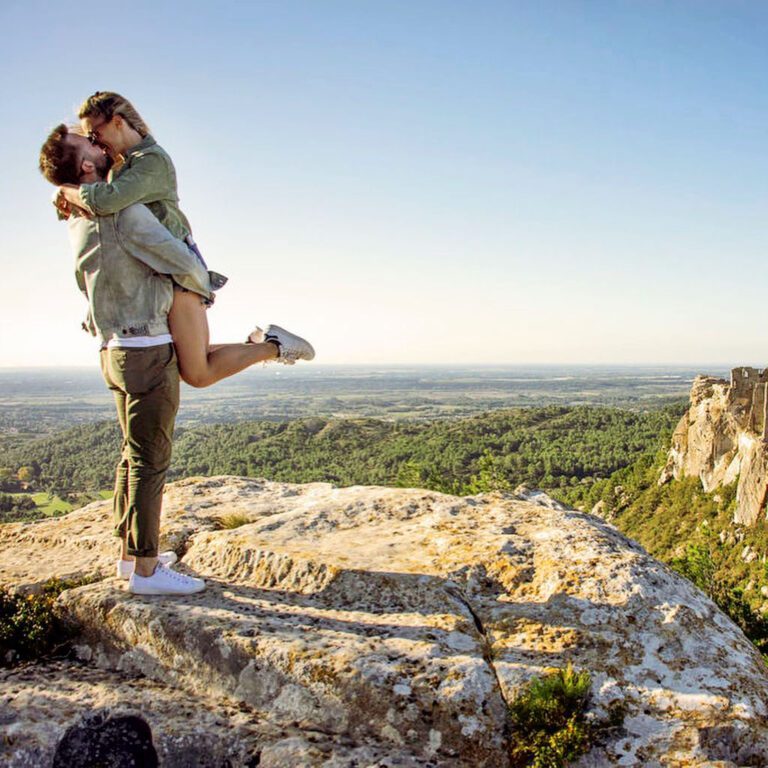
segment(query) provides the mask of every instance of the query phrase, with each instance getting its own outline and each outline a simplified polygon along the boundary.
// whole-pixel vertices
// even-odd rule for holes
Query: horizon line
[[[611,362],[607,361],[593,362],[560,362],[556,361],[540,362],[521,361],[519,362],[437,362],[428,363],[396,362],[325,363],[313,363],[309,366],[302,366],[299,370],[305,371],[314,368],[375,367],[408,368],[480,368],[543,367],[568,367],[575,368],[598,367],[638,367],[677,368],[710,367],[724,368],[751,367],[759,368],[768,367],[768,363],[761,365],[752,362],[738,363],[718,361],[670,362]],[[88,364],[86,365],[0,365],[0,372],[23,371],[85,370],[99,371],[99,364]],[[240,372],[243,373],[260,366],[255,365]]]

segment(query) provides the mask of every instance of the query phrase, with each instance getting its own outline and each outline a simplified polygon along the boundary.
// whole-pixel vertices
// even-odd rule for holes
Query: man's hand
[[[58,187],[52,195],[51,202],[56,209],[59,220],[65,220],[69,218],[71,214],[71,210],[69,204],[65,198],[61,196]]]
[[[83,206],[79,194],[79,187],[71,184],[66,184],[59,187],[54,202],[54,204],[64,218],[68,218],[73,212],[88,219],[93,219],[93,214]]]

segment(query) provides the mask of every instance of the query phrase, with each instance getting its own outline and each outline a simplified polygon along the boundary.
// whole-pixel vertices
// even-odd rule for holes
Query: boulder
[[[231,750],[231,765],[245,765],[258,752],[260,766],[441,766],[503,768],[509,765],[510,725],[507,708],[533,676],[570,664],[591,674],[592,683],[588,717],[602,721],[621,704],[623,724],[604,734],[581,765],[650,766],[756,765],[768,752],[768,675],[759,653],[707,597],[600,518],[564,507],[537,493],[494,493],[462,498],[422,490],[367,487],[338,488],[322,483],[294,485],[231,477],[187,479],[167,487],[162,542],[182,556],[179,568],[206,578],[207,591],[185,598],[131,596],[115,577],[64,592],[59,603],[82,628],[77,651],[88,673],[118,676],[188,700],[202,713],[199,753],[220,756]],[[0,527],[0,575],[18,585],[34,586],[51,573],[51,562],[71,571],[112,571],[116,547],[109,531],[109,503],[97,503],[61,519]],[[163,766],[187,765],[171,748],[178,723],[142,713]],[[28,747],[51,756],[69,727],[81,725],[83,712],[73,705]],[[24,697],[0,679],[4,710],[24,731]],[[124,715],[132,696],[114,693],[106,716]],[[91,547],[77,544],[81,531],[89,531]],[[50,683],[67,689],[66,672]],[[229,721],[242,738],[226,735]],[[249,745],[236,755],[236,743]]]

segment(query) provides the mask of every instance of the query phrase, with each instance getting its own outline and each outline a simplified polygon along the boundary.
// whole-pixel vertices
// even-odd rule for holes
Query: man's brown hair
[[[76,147],[66,140],[70,133],[68,126],[62,123],[51,131],[40,151],[39,162],[39,170],[49,182],[58,186],[64,184],[77,184],[80,177],[80,156]]]

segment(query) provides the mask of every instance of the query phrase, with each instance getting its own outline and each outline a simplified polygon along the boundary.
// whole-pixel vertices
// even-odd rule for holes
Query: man
[[[159,527],[163,488],[171,456],[173,428],[179,404],[179,371],[167,320],[173,300],[173,282],[204,297],[212,298],[208,271],[185,244],[172,236],[144,205],[132,205],[116,214],[91,218],[73,214],[68,220],[70,240],[76,256],[76,279],[90,306],[85,328],[102,339],[101,370],[114,397],[123,438],[122,454],[117,467],[114,500],[115,535],[122,539],[122,553],[117,575],[129,576],[129,591],[138,594],[191,594],[205,589],[205,581],[182,574],[167,567],[176,559],[174,552],[158,556]],[[40,152],[40,171],[56,186],[67,183],[91,183],[104,180],[111,162],[101,149],[62,124],[50,134]],[[136,558],[132,574],[130,558]]]

